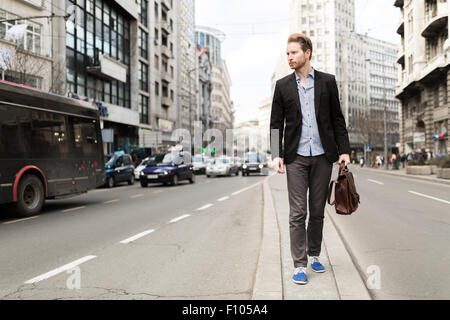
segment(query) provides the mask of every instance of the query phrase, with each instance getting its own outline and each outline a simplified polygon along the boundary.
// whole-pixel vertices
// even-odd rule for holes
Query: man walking
[[[323,223],[327,193],[332,171],[332,164],[338,160],[346,165],[350,163],[350,150],[348,134],[344,118],[340,106],[337,84],[334,76],[313,69],[310,62],[313,50],[311,41],[305,34],[293,34],[288,38],[287,51],[287,57],[289,65],[295,72],[288,76],[277,81],[272,106],[270,127],[271,131],[271,151],[274,158],[274,169],[281,174],[285,173],[284,164],[286,166],[290,211],[289,221],[291,254],[294,262],[294,270],[293,281],[298,284],[307,284],[306,270],[309,256],[312,262],[311,267],[314,272],[324,272],[326,268],[318,261],[321,250]],[[309,206],[309,223],[306,231],[307,203]],[[307,202],[307,192],[309,188],[309,201]]]

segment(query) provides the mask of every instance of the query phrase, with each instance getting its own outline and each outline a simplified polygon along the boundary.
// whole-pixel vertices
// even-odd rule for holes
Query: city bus
[[[5,203],[10,203],[15,212],[26,217],[37,214],[42,208],[46,199],[58,199],[81,194],[105,184],[104,161],[103,147],[99,116],[97,108],[86,102],[57,95],[42,92],[31,88],[0,81],[0,212]]]

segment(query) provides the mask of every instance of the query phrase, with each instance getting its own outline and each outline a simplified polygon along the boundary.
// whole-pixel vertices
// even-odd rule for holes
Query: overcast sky
[[[234,102],[236,110],[236,123],[257,118],[257,107],[260,101],[271,95],[270,88],[270,80],[277,61],[284,52],[289,31],[289,10],[290,0],[196,0],[196,24],[213,27],[220,30],[226,34],[226,38],[223,43],[222,54],[227,63],[232,82],[231,97]],[[363,33],[367,32],[370,36],[395,43],[399,42],[400,38],[396,33],[397,26],[399,21],[399,9],[393,6],[393,0],[355,0],[356,32]]]

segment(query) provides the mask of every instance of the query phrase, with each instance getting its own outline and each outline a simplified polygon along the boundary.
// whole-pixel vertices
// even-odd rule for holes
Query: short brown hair
[[[295,34],[291,34],[288,39],[288,43],[290,43],[295,42],[300,44],[302,51],[306,53],[306,51],[309,49],[311,52],[310,59],[311,61],[313,50],[313,48],[311,39],[305,34],[293,33]]]

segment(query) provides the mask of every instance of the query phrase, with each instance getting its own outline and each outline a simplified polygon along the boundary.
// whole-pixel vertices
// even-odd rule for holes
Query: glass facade
[[[114,5],[114,1],[100,0],[66,0],[66,8],[74,6],[75,18],[67,20],[66,27],[67,31],[66,38],[67,72],[67,91],[96,100],[131,108],[130,95],[130,24],[120,7]],[[116,80],[108,79],[97,74],[88,72],[88,67],[100,66],[100,55],[106,55],[121,62],[128,67],[126,83]]]

